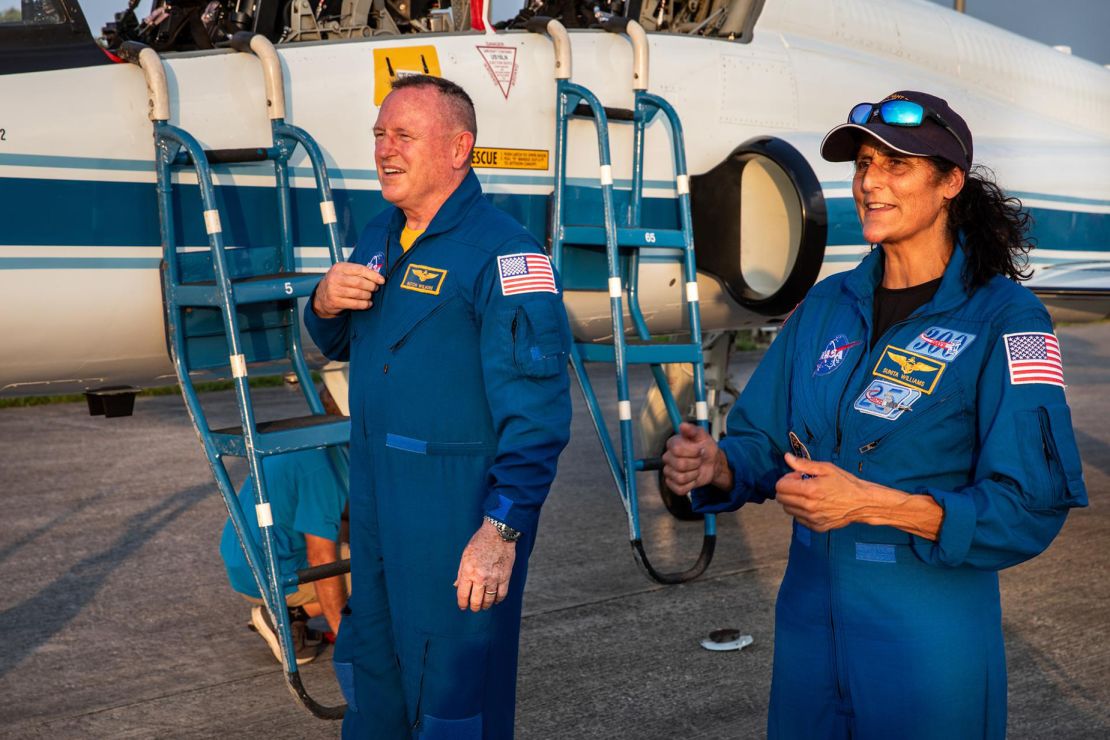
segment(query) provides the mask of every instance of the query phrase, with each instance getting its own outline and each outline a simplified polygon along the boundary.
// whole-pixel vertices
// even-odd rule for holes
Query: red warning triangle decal
[[[510,90],[515,81],[516,71],[516,47],[497,45],[484,45],[476,47],[483,60],[488,72],[503,94],[508,100]]]

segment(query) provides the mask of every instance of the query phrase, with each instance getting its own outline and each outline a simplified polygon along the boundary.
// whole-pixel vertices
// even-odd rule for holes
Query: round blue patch
[[[821,353],[813,374],[817,376],[823,376],[832,373],[841,365],[850,349],[860,344],[860,341],[850,341],[846,335],[840,334],[829,341]]]
[[[384,252],[376,252],[367,263],[367,267],[377,272],[381,273],[385,266],[385,262],[386,258]]]

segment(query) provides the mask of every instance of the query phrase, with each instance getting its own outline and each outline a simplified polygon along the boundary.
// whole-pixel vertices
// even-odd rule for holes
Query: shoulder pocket
[[[525,377],[540,378],[552,377],[558,374],[566,364],[569,339],[565,321],[554,302],[549,300],[537,300],[521,303],[511,312],[510,331],[514,364],[519,373]]]
[[[1029,478],[1028,496],[1035,509],[1046,510],[1088,505],[1080,458],[1074,436],[1069,408],[1064,404],[1052,404],[1019,414],[1016,420],[1023,446],[1024,465]]]

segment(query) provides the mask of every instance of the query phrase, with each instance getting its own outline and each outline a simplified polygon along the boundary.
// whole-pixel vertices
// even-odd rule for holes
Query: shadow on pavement
[[[126,530],[108,549],[77,562],[67,571],[30,598],[0,614],[0,634],[5,635],[5,649],[0,655],[0,677],[5,675],[37,648],[47,642],[81,612],[94,597],[105,581],[124,561],[161,530],[205,498],[211,495],[211,486],[197,486],[170,496],[128,519],[125,526]]]

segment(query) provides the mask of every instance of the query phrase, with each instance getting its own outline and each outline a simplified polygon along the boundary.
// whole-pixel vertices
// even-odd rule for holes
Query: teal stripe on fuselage
[[[1098,206],[1110,206],[1110,200],[1106,199],[1023,191],[1008,191],[1007,195],[1023,200],[1038,200],[1077,205]],[[824,181],[819,184],[824,191],[832,190],[836,191],[843,190],[850,191],[852,184],[851,178],[846,180]]]
[[[0,245],[28,245],[90,247],[151,246],[161,244],[154,183],[24,178],[0,178]],[[242,246],[275,244],[280,237],[273,191],[264,187],[227,185],[215,188],[222,205],[226,243]],[[1110,253],[1110,214],[1037,207],[1029,209],[1034,218],[1033,235],[1044,252],[1057,249]],[[353,246],[363,225],[387,205],[378,190],[335,189],[334,197],[343,245]],[[489,193],[491,202],[513,215],[542,243],[546,241],[548,197],[543,194]],[[197,186],[182,185],[175,187],[178,244],[207,245]],[[294,244],[325,244],[315,188],[293,189]],[[864,242],[851,197],[827,198],[828,246],[856,246]],[[567,191],[568,223],[586,224],[602,222],[598,189],[572,186]],[[678,219],[672,198],[645,198],[643,210],[643,225],[656,228],[675,228]],[[617,191],[617,213],[626,213],[627,194]],[[6,269],[28,269],[25,262],[12,262],[10,258],[0,265]],[[5,155],[0,163],[13,163],[12,158],[38,155]],[[75,258],[41,258],[50,263]],[[520,182],[506,174],[506,182]],[[127,160],[106,160],[123,164]]]
[[[1062,249],[1082,251],[1110,252],[1110,214],[1104,214],[1036,207],[1028,207],[1028,211],[1033,219],[1031,235],[1039,246],[1045,249]],[[826,199],[826,205],[829,228],[827,242],[828,246],[847,246],[865,243],[853,200],[847,197]]]

